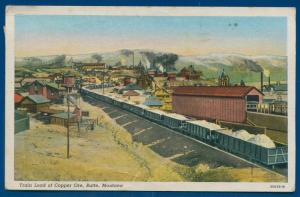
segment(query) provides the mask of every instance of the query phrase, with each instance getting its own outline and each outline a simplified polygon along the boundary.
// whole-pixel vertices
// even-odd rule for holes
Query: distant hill
[[[247,82],[255,82],[260,81],[260,72],[263,71],[265,75],[265,77],[270,75],[272,81],[287,81],[287,57],[281,56],[249,56],[234,54],[211,54],[213,55],[201,56],[180,56],[178,61],[176,63],[176,67],[178,71],[185,66],[193,64],[195,68],[201,70],[206,78],[214,78],[218,76],[222,71],[224,69],[226,73],[230,76],[232,83],[239,83],[241,79]]]
[[[250,56],[235,54],[217,54],[193,56],[182,56],[172,53],[167,53],[144,49],[132,50],[124,49],[113,52],[103,53],[96,53],[102,56],[102,62],[112,66],[133,65],[133,51],[134,53],[134,65],[136,65],[140,62],[147,68],[154,67],[162,69],[175,69],[179,72],[184,66],[193,65],[197,70],[201,70],[204,74],[203,77],[207,79],[212,78],[216,78],[222,71],[224,69],[226,73],[230,76],[232,83],[237,83],[242,79],[247,82],[258,82],[260,79],[259,71],[264,71],[265,75],[270,74],[272,82],[278,80],[283,81],[287,80],[287,57],[283,56]],[[95,53],[90,54],[46,56],[25,58],[16,58],[16,67],[25,67],[29,68],[34,67],[41,67],[70,66],[74,62],[98,62],[93,56]],[[166,68],[162,65],[167,65],[167,68]]]

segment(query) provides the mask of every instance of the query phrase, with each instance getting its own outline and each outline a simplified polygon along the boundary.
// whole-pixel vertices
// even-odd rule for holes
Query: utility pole
[[[105,73],[106,72],[102,71],[102,93],[104,96],[104,77]]]
[[[70,122],[70,110],[69,95],[69,90],[68,88],[67,100],[68,110],[67,114],[68,112],[67,117],[68,117],[67,124],[67,156],[68,160],[70,156],[69,152],[70,146],[70,138],[69,140],[70,136],[70,130],[69,126]]]

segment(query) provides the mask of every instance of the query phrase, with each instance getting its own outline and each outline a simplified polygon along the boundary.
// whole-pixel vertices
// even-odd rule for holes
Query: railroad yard
[[[243,160],[205,145],[194,140],[129,113],[106,104],[89,98],[82,98],[81,106],[91,111],[90,117],[99,118],[103,121],[94,131],[82,131],[78,134],[76,129],[71,130],[71,158],[66,160],[66,128],[59,126],[48,127],[39,121],[32,119],[31,124],[31,129],[15,135],[16,144],[15,155],[16,170],[15,174],[16,180],[80,180],[139,181],[251,181],[286,181],[285,176],[254,166]]]
[[[214,77],[208,77],[192,63],[176,69],[175,63],[179,57],[175,54],[150,53],[143,51],[122,50],[110,57],[127,56],[128,62],[118,62],[114,65],[104,62],[101,55],[93,54],[90,58],[78,60],[63,55],[37,62],[37,59],[21,59],[15,74],[15,132],[15,180],[84,180],[107,181],[160,181],[171,182],[182,181],[205,182],[286,182],[288,173],[287,88],[287,81],[271,81],[270,73],[259,65],[257,71],[249,71],[254,78],[246,82],[238,76],[223,69],[218,71]],[[134,60],[135,54],[140,57],[138,65]],[[233,75],[235,82],[230,81]],[[57,70],[52,68],[57,65]]]

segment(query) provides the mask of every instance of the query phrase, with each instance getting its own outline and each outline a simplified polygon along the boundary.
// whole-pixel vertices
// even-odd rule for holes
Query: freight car
[[[192,137],[201,141],[250,161],[273,167],[278,164],[286,164],[288,160],[288,146],[281,144],[276,144],[276,148],[267,148],[232,136],[226,133],[227,130],[215,124],[201,120],[190,120],[183,116],[178,114],[166,113],[162,111],[148,108],[142,105],[136,105],[130,102],[123,101],[104,95],[99,94],[89,90],[86,88],[81,88],[81,95],[86,95],[91,97],[108,103],[133,113],[139,116],[159,124],[177,131],[181,133]]]
[[[186,121],[185,127],[183,129],[184,134],[191,136],[202,141],[210,143],[212,140],[212,131],[221,130],[222,128],[218,125],[201,120],[198,120],[194,121]]]
[[[261,146],[255,144],[223,133],[216,131],[212,131],[213,141],[214,145],[219,148],[244,158],[250,161],[254,161],[269,166],[273,166],[277,164],[283,164],[287,163],[288,159],[288,147],[285,145],[277,143],[275,148],[268,148]]]
[[[157,123],[161,124],[161,123],[163,119],[163,117],[165,114],[164,112],[159,110],[154,109],[150,109],[148,110],[144,110],[144,117],[145,117],[150,120]]]
[[[176,130],[180,132],[185,126],[186,121],[190,120],[184,116],[178,114],[172,113],[167,113],[165,114],[164,114],[162,122],[163,125],[172,129]]]

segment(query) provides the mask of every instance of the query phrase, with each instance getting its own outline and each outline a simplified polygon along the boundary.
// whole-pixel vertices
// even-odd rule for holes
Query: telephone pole
[[[69,152],[70,146],[70,130],[69,126],[70,122],[70,110],[69,95],[69,90],[68,88],[67,100],[68,110],[67,114],[68,112],[67,117],[68,117],[67,124],[67,157],[69,160],[70,156]]]

